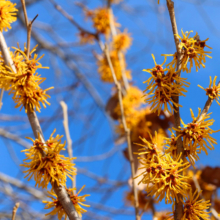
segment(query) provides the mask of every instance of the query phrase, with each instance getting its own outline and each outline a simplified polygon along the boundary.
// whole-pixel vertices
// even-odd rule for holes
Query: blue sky
[[[74,156],[82,157],[100,155],[114,148],[113,142],[115,135],[112,131],[106,118],[100,110],[95,106],[93,101],[81,83],[72,92],[66,92],[63,88],[78,82],[75,76],[60,59],[44,50],[40,50],[39,54],[46,53],[41,63],[45,66],[50,66],[50,70],[43,69],[38,72],[48,79],[42,84],[43,88],[53,86],[62,90],[55,94],[51,93],[50,106],[43,110],[37,115],[42,119],[49,116],[55,116],[52,121],[43,121],[42,126],[46,139],[56,127],[58,134],[65,134],[62,123],[62,111],[58,101],[65,100],[68,105],[70,117],[70,131],[73,142],[73,148]],[[149,74],[141,70],[151,68],[154,64],[151,56],[153,52],[158,63],[164,62],[161,54],[171,54],[175,52],[175,47],[168,13],[166,7],[165,0],[160,0],[160,5],[156,5],[157,0],[141,0],[133,1],[129,0],[113,8],[114,14],[121,26],[120,30],[128,29],[133,39],[133,44],[126,56],[128,68],[132,71],[133,83],[143,90],[146,88],[142,81],[148,80]],[[219,76],[219,62],[220,40],[219,12],[220,2],[212,0],[206,1],[185,1],[175,1],[175,8],[178,30],[188,31],[193,30],[193,36],[197,31],[201,40],[209,38],[208,45],[212,47],[212,59],[206,58],[206,68],[196,72],[194,67],[190,74],[183,73],[182,76],[188,80],[191,84],[185,97],[180,97],[181,111],[181,117],[185,123],[191,122],[190,107],[197,116],[198,108],[203,108],[207,99],[205,92],[199,88],[198,84],[204,87],[209,86],[209,77]],[[43,24],[45,28],[50,26],[59,37],[66,42],[77,42],[77,30],[55,10],[49,1],[39,1],[34,6],[28,7],[28,16],[32,18],[39,14],[33,29],[47,41],[54,45],[56,39],[51,38],[48,33],[38,26]],[[101,53],[97,45],[82,47],[69,47],[65,49],[65,53],[73,54],[73,62],[77,64],[79,69],[90,81],[99,93],[105,104],[111,94],[112,85],[106,84],[101,84],[97,71],[96,63],[92,52]],[[115,146],[119,149],[111,157],[104,161],[84,162],[76,162],[76,167],[83,168],[99,176],[104,176],[112,180],[127,181],[130,174],[130,167],[123,155],[122,149],[126,146]],[[128,190],[127,186],[116,188],[114,193],[110,192],[110,198],[106,199],[103,192],[109,189],[108,185],[102,186],[97,185],[97,182],[79,173],[77,177],[77,184],[79,188],[86,183],[85,193],[90,193],[89,201],[96,203],[103,203],[107,206],[118,209],[124,205],[124,192]],[[4,146],[6,142],[1,139],[2,153],[3,157],[0,161],[1,172],[23,179],[23,177],[12,160],[8,149]],[[75,1],[66,0],[58,3],[84,27],[93,30],[90,23],[84,20],[82,11],[75,5]],[[8,46],[15,46],[18,41],[22,46],[26,39],[26,34],[18,21],[12,27],[11,31],[5,34]],[[29,124],[23,121],[15,122],[2,121],[2,127],[11,132],[25,137],[31,135]],[[199,167],[208,165],[213,166],[219,166],[220,151],[217,144],[214,151],[209,151],[209,155],[201,154],[200,160],[195,164]],[[15,115],[25,117],[25,110],[14,109],[14,104],[9,95],[5,92],[3,102],[4,104],[0,114]],[[210,111],[215,122],[211,129],[216,130],[220,129],[219,106],[214,101]],[[24,154],[20,152],[22,148],[13,142],[10,142],[18,160],[24,159]],[[87,1],[87,6],[92,9],[104,4],[101,0]],[[111,219],[134,219],[133,215],[120,215]],[[156,210],[171,208],[162,204],[156,206]],[[220,143],[219,133],[214,133],[213,137]],[[142,220],[151,219],[151,215],[145,214]],[[33,204],[33,208],[40,209],[44,206]],[[106,211],[95,211],[100,214],[106,216]],[[79,139],[85,136],[85,140],[79,144]],[[95,204],[89,210],[94,210]],[[36,44],[33,39],[32,46]],[[34,185],[32,180],[29,185]],[[100,187],[100,192],[96,189]]]

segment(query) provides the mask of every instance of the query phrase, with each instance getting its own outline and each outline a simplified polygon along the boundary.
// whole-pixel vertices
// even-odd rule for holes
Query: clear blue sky
[[[106,117],[95,107],[92,99],[81,84],[70,93],[64,91],[63,87],[73,84],[77,81],[74,75],[61,61],[48,53],[42,60],[43,66],[50,66],[50,70],[42,70],[38,71],[48,79],[41,85],[45,88],[52,86],[63,89],[56,96],[51,93],[51,105],[38,114],[40,118],[57,114],[58,119],[41,123],[46,139],[56,127],[58,134],[65,134],[62,124],[62,111],[58,103],[65,98],[71,114],[70,127],[71,137],[74,144],[73,149],[74,155],[79,157],[97,155],[107,152],[114,147],[112,132]],[[157,0],[131,0],[113,8],[115,16],[121,25],[121,30],[128,29],[133,39],[133,44],[127,55],[127,67],[132,71],[133,83],[143,90],[145,86],[142,82],[148,79],[149,75],[141,70],[154,66],[150,53],[154,54],[158,63],[163,62],[162,54],[170,54],[175,52],[175,46],[165,0],[160,0],[160,5],[156,4]],[[185,97],[180,97],[181,111],[181,117],[185,123],[191,122],[190,107],[197,116],[198,108],[203,108],[207,98],[204,91],[196,85],[207,87],[209,83],[209,76],[219,76],[219,66],[220,37],[219,10],[220,2],[212,0],[175,1],[175,7],[178,30],[198,32],[201,40],[209,38],[208,45],[212,47],[212,59],[207,58],[206,67],[196,72],[194,67],[190,74],[182,74],[191,84]],[[67,42],[75,42],[79,39],[76,36],[77,30],[53,8],[49,1],[39,1],[35,6],[28,8],[28,16],[32,18],[39,13],[34,29],[48,41],[54,44],[55,40],[49,37],[48,33],[37,26],[46,23],[51,26],[61,39]],[[122,151],[126,146],[118,146],[118,151],[106,161],[84,162],[76,162],[77,167],[84,168],[100,176],[104,175],[110,179],[119,179],[126,182],[130,174],[129,165],[125,160]],[[84,47],[71,47],[64,50],[73,54],[78,58],[82,57],[82,62],[73,57],[82,73],[86,75],[100,94],[105,103],[111,95],[111,85],[101,85],[92,51],[100,52],[98,45]],[[107,190],[108,186],[97,186],[96,182],[79,173],[77,177],[77,186],[86,185],[85,193],[90,193],[89,201],[96,203],[101,203],[105,200],[103,190]],[[2,156],[0,162],[1,172],[22,178],[17,167],[12,160],[3,140],[1,138]],[[74,5],[75,1],[58,1],[69,14],[73,15],[76,20],[86,28],[92,29],[89,22],[85,22],[82,11]],[[12,31],[6,34],[8,46],[16,46],[16,41],[23,45],[27,37],[17,21],[12,27]],[[18,122],[14,123],[5,121],[1,126],[18,135],[27,136],[32,134],[28,123]],[[220,151],[217,144],[214,151],[209,151],[209,155],[201,154],[200,160],[195,164],[199,167],[203,165],[219,166]],[[124,203],[123,195],[129,187],[125,186],[118,189],[111,196],[105,204],[118,210]],[[13,109],[14,104],[9,95],[5,92],[1,114],[24,116],[26,112]],[[211,129],[216,130],[220,129],[219,107],[215,101],[210,110],[215,121]],[[13,142],[10,142],[19,160],[24,159],[24,154],[19,152],[22,148]],[[102,0],[87,1],[90,9],[103,5]],[[121,215],[112,218],[119,220],[125,219],[129,220],[135,217],[130,215]],[[157,210],[171,208],[162,204],[155,207]],[[84,143],[78,146],[78,140],[86,135]],[[219,133],[214,133],[213,137],[220,143]],[[142,220],[151,219],[151,215],[144,215]],[[34,203],[33,208],[43,208]],[[93,117],[88,118],[92,111],[94,111]],[[100,187],[100,192],[96,192],[97,187]],[[19,124],[23,125],[22,129],[18,128]],[[46,53],[42,49],[39,54]],[[97,213],[105,215],[105,211]],[[95,210],[93,205],[90,210]],[[60,75],[55,71],[61,71]],[[87,121],[87,127],[83,121]],[[15,36],[11,35],[14,30]],[[84,60],[88,61],[86,66]]]

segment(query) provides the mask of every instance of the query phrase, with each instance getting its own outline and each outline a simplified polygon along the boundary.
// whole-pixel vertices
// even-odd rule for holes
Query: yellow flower
[[[184,86],[188,87],[190,83],[186,82],[186,78],[181,78],[172,66],[169,66],[169,69],[165,68],[164,70],[163,67],[162,67],[166,60],[166,56],[164,61],[160,66],[156,63],[154,55],[152,54],[153,59],[155,64],[155,67],[151,69],[143,70],[151,74],[151,77],[146,81],[143,83],[147,83],[147,87],[144,92],[146,92],[147,100],[146,98],[146,103],[151,104],[151,108],[153,112],[154,112],[158,111],[158,115],[159,115],[161,111],[163,106],[164,106],[164,111],[168,111],[171,115],[172,114],[174,109],[173,105],[181,107],[182,106],[172,100],[174,96],[185,96],[183,92],[187,92],[186,91],[183,87]]]
[[[55,208],[50,212],[45,215],[47,216],[50,215],[58,215],[58,219],[61,220],[64,215],[65,220],[67,219],[67,215],[61,204],[57,198],[56,194],[52,191],[47,193],[51,194],[48,196],[51,200],[52,198],[52,202],[47,201],[43,201],[41,202],[46,203],[45,209]],[[87,205],[82,202],[86,202],[85,197],[89,196],[91,196],[87,194],[82,196],[78,196],[79,194],[85,186],[83,186],[75,196],[73,192],[77,189],[76,188],[66,189],[69,196],[75,208],[75,209],[81,218],[82,214],[83,213],[88,212],[79,205],[81,205],[86,207],[90,207],[90,205]]]
[[[92,17],[93,22],[93,26],[97,31],[101,33],[106,34],[108,35],[110,32],[110,25],[109,14],[106,8],[98,8],[100,9],[96,9],[94,12],[93,19]]]
[[[108,8],[98,8],[93,11],[87,10],[86,11],[86,15],[91,18],[93,23],[93,27],[97,30],[97,32],[102,34],[109,35],[110,33],[110,18],[109,13],[107,9]],[[115,24],[113,24],[117,27],[120,26],[119,24],[115,22]]]
[[[16,15],[16,11],[18,11],[15,7],[16,4],[14,4],[9,1],[5,0],[1,0],[0,3],[0,31],[8,31],[6,30],[11,29],[11,23],[15,22],[17,20]]]
[[[40,68],[46,68],[48,67],[43,67],[39,61],[43,56],[38,58],[38,54],[34,54],[33,59],[31,56],[36,49],[36,47],[34,47],[30,54],[29,60],[25,53],[19,49],[15,48],[14,54],[11,51],[11,56],[15,66],[17,73],[14,73],[11,68],[4,65],[4,63],[1,63],[1,68],[2,70],[0,76],[1,83],[0,86],[6,90],[9,90],[9,94],[13,94],[13,99],[17,105],[14,107],[21,107],[21,110],[25,106],[25,111],[29,110],[32,111],[35,109],[40,112],[40,107],[41,109],[40,102],[45,108],[46,106],[45,104],[51,105],[46,99],[51,97],[45,93],[54,87],[52,87],[42,90],[39,85],[47,78],[42,78],[36,71]],[[26,51],[26,48],[23,50]]]
[[[131,111],[130,109],[129,113],[127,110],[126,120],[127,126],[131,131],[131,138],[132,142],[138,142],[139,140],[139,136],[144,137],[147,135],[148,137],[148,132],[150,132],[152,130],[148,127],[152,125],[152,122],[148,119],[147,121],[146,116],[146,115],[152,113],[148,107],[147,108],[139,110],[134,109]],[[119,117],[119,124],[120,125],[116,126],[116,132],[120,134],[120,135],[124,135],[124,128],[121,120]]]
[[[169,138],[165,138],[166,142],[166,146],[165,146],[167,149],[165,151],[166,154],[170,154],[174,159],[176,159],[178,155],[177,154],[177,139],[178,139],[175,135],[171,129],[169,129],[171,133],[171,137]],[[184,157],[188,157],[189,160],[193,166],[194,168],[195,160],[196,162],[199,158],[199,155],[198,157],[196,149],[192,148],[186,148],[184,147],[183,153]]]
[[[139,183],[147,184],[146,189],[149,196],[154,196],[155,200],[162,201],[165,197],[165,203],[174,203],[175,198],[178,202],[179,200],[178,195],[183,195],[181,196],[186,197],[187,191],[190,185],[188,183],[189,177],[180,174],[182,171],[187,169],[190,165],[188,162],[184,164],[181,158],[181,153],[180,156],[175,160],[172,159],[170,155],[159,156],[155,156],[155,159],[149,163],[148,159],[140,158],[140,163],[144,166],[138,169],[145,169],[139,176],[135,177],[136,178],[143,175],[142,179]]]
[[[108,63],[107,59],[104,54],[103,57],[100,58],[97,63],[98,67],[98,71],[100,75],[102,80],[105,82],[113,83],[114,81],[113,79],[111,70]],[[116,51],[112,51],[110,54],[110,58],[118,81],[122,80],[122,71],[120,63],[117,52]],[[131,79],[130,71],[129,70],[125,70],[126,75],[127,79]],[[125,60],[123,56],[123,63],[125,63]]]
[[[197,155],[197,153],[201,153],[201,151],[205,151],[206,155],[208,154],[206,147],[207,148],[211,150],[215,148],[214,147],[213,144],[217,144],[215,139],[210,136],[213,132],[214,133],[219,131],[213,131],[209,126],[213,125],[214,121],[213,119],[205,120],[211,117],[210,116],[211,112],[210,114],[208,114],[199,121],[198,121],[201,111],[199,107],[199,112],[197,117],[195,117],[193,112],[191,108],[190,110],[191,112],[191,116],[193,120],[191,123],[186,124],[181,120],[183,127],[184,128],[180,127],[177,129],[173,128],[173,130],[175,130],[179,132],[179,136],[176,138],[183,137],[183,144],[184,150],[188,151],[188,158],[191,153],[192,158],[196,159],[195,160],[199,159]]]
[[[206,95],[208,95],[210,99],[215,99],[219,106],[220,104],[219,102],[218,102],[220,94],[220,86],[219,82],[217,86],[216,83],[217,76],[215,76],[213,82],[213,86],[212,84],[212,80],[210,75],[210,83],[208,88],[204,89],[202,86],[198,85],[198,86],[206,91]]]
[[[197,34],[193,37],[189,37],[190,33],[194,32],[192,31],[188,32],[188,31],[184,33],[182,29],[182,38],[179,34],[178,37],[180,41],[179,47],[180,46],[182,54],[181,64],[182,71],[186,71],[187,73],[191,72],[191,68],[193,67],[193,61],[194,61],[196,69],[197,73],[198,72],[198,68],[200,68],[200,66],[205,67],[204,63],[206,62],[205,57],[213,58],[206,54],[211,52],[204,51],[205,46],[211,49],[213,49],[205,44],[208,39],[207,39],[203,41],[200,40]],[[164,54],[165,58],[167,56],[173,56],[174,58],[172,62],[167,65],[173,65],[174,68],[176,68],[177,62],[177,58],[176,53],[174,54]],[[188,65],[188,61],[190,64],[189,68]]]
[[[132,42],[132,38],[129,36],[131,35],[126,32],[128,31],[123,32],[125,33],[120,33],[113,37],[113,48],[117,51],[125,51],[130,47]]]
[[[34,179],[36,182],[35,186],[46,188],[50,181],[52,185],[55,181],[58,185],[60,184],[66,186],[66,176],[73,180],[72,175],[76,175],[74,165],[71,161],[74,158],[68,158],[60,155],[60,151],[64,149],[65,143],[61,145],[61,140],[62,136],[57,135],[54,139],[53,135],[55,131],[54,131],[44,145],[39,136],[38,139],[34,140],[30,138],[33,142],[33,146],[29,149],[21,151],[26,153],[26,158],[21,166],[28,168],[25,172],[26,174],[25,178],[29,176],[28,181],[34,176]]]
[[[136,109],[141,106],[142,103],[143,105],[143,98],[142,100],[143,95],[142,91],[137,88],[138,87],[130,86],[127,91],[126,95],[123,97],[122,104],[123,102],[124,115],[127,116],[131,115],[135,110]],[[118,103],[114,110],[115,113],[119,116],[121,116],[121,113],[120,104]]]
[[[134,153],[140,155],[138,156],[144,155],[145,157],[144,161],[147,162],[147,160],[150,164],[151,163],[152,159],[153,161],[155,156],[159,156],[158,143],[157,144],[158,140],[157,132],[155,130],[155,135],[153,140],[151,133],[150,135],[150,131],[149,134],[149,136],[151,140],[150,142],[145,139],[146,138],[141,138],[140,136],[140,138],[144,144],[145,145],[137,143],[135,144],[138,145],[142,147],[144,148],[142,148],[137,151],[141,151],[137,153]]]
[[[208,210],[211,205],[210,201],[198,200],[199,197],[201,193],[202,192],[198,193],[197,190],[193,193],[192,194],[192,190],[190,190],[190,194],[188,200],[184,202],[184,206],[183,217],[182,216],[181,220],[192,220],[205,219],[209,219],[209,217],[208,213],[211,213],[206,211],[207,210]]]

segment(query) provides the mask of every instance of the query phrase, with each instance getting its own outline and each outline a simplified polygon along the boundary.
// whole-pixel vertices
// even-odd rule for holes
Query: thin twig
[[[2,54],[5,64],[6,65],[12,68],[13,71],[16,72],[16,70],[12,60],[11,61],[9,50],[8,52],[7,46],[5,42],[4,36],[3,35],[1,31],[0,33],[0,47],[3,48],[4,48],[5,52],[6,53]],[[0,100],[0,110],[2,106],[3,105],[2,101],[4,92],[4,89],[1,89]]]
[[[118,53],[119,63],[121,68],[122,78],[124,85],[126,91],[129,87],[129,84],[126,76],[125,65],[125,63],[122,52],[121,51],[118,51],[117,55]],[[112,1],[108,0],[107,8],[109,16],[110,23],[110,27],[113,39],[116,35],[117,37],[117,32],[115,26],[114,20],[114,16],[111,6],[111,2]]]
[[[92,35],[96,38],[97,37],[97,33],[93,33],[85,29],[78,24],[73,18],[74,17],[70,15],[63,9],[62,8],[62,7],[56,3],[55,2],[54,0],[49,0],[53,5],[57,11],[58,11],[67,19],[80,31],[81,31],[90,35]]]
[[[27,52],[26,50],[27,59],[29,59],[30,52],[30,48],[31,34],[33,22],[35,21],[38,16],[38,13],[31,22],[29,22],[26,8],[25,0],[20,0],[21,2],[24,14],[26,27],[27,29]]]
[[[25,148],[28,148],[26,149],[30,148],[31,145],[25,140],[19,137],[19,136],[9,132],[4,129],[0,128],[0,136],[1,136],[7,139],[17,142],[17,143]]]
[[[24,15],[25,19],[26,28],[28,28],[29,21],[28,20],[27,12],[26,7],[25,0],[20,0],[22,5]]]
[[[174,7],[174,2],[170,0],[167,0],[167,6],[169,13],[170,18],[173,32],[174,38],[177,54],[177,67],[178,75],[180,76],[181,71],[178,71],[181,69],[181,62],[180,62],[182,57],[181,52],[181,47],[180,49],[179,44],[178,31],[176,21]],[[181,200],[182,200],[182,196],[179,196],[179,202],[175,201],[175,207],[174,218],[175,220],[179,220],[182,218],[183,214],[183,206]],[[179,107],[173,104],[174,112],[174,125],[176,129],[180,126],[180,114]],[[182,157],[183,157],[183,143],[181,137],[177,139],[177,154],[178,154],[182,153]],[[179,104],[179,96],[174,96],[173,99],[175,103]],[[176,137],[179,136],[179,132],[177,130],[176,133]]]
[[[211,108],[212,103],[214,100],[215,99],[211,99],[209,96],[208,99],[206,102],[202,112],[198,120],[196,121],[198,122],[202,120],[206,115],[208,113],[210,106]],[[217,85],[217,88],[220,84],[220,80]]]
[[[18,210],[20,204],[18,203],[17,202],[13,208],[12,215],[12,220],[15,220],[17,210]]]
[[[35,21],[38,16],[38,13],[31,22],[30,21],[27,27],[27,52],[26,50],[27,55],[27,59],[29,59],[30,53],[30,49],[31,35],[33,22]]]
[[[117,89],[118,96],[121,113],[121,117],[123,126],[124,128],[128,146],[129,158],[131,169],[132,179],[133,191],[134,195],[135,211],[136,220],[138,220],[140,219],[139,215],[139,211],[138,196],[137,189],[135,183],[134,176],[135,178],[135,168],[134,161],[132,153],[132,149],[130,135],[130,130],[127,126],[126,120],[125,117],[123,105],[122,98],[121,84],[118,81],[116,77],[112,63],[110,57],[107,45],[106,44],[104,52],[108,62],[109,67],[110,67],[114,82]]]
[[[63,124],[66,136],[67,142],[67,149],[70,160],[71,158],[73,163],[73,155],[72,144],[72,140],[70,136],[69,128],[68,117],[68,108],[65,102],[63,101],[61,101],[60,104],[62,108],[63,112]],[[73,180],[72,183],[72,187],[75,188],[76,186],[76,175],[73,175],[74,182]],[[74,194],[76,193],[75,191]]]

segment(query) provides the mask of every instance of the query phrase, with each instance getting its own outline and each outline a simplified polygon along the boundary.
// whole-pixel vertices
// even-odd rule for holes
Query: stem
[[[214,100],[215,99],[211,99],[209,96],[208,99],[206,102],[202,112],[198,120],[196,121],[198,122],[202,120],[206,115],[208,113],[210,106],[211,108],[212,103]],[[220,84],[220,80],[217,85],[217,88]]]
[[[72,140],[70,134],[69,128],[68,115],[68,108],[67,104],[63,101],[61,101],[60,104],[62,108],[63,112],[63,124],[66,136],[67,142],[67,149],[70,160],[71,158],[73,163],[73,155],[72,144]],[[72,188],[75,188],[76,186],[76,175],[72,175],[72,176],[74,180],[73,182],[72,180]],[[76,194],[76,192],[74,189],[73,193]]]
[[[121,68],[122,78],[124,85],[126,91],[129,87],[129,84],[126,76],[125,67],[125,63],[123,59],[123,53],[120,51],[117,52],[120,65]],[[113,12],[111,6],[111,2],[112,1],[108,0],[107,8],[109,16],[110,24],[111,33],[113,38],[118,35],[117,34],[117,33],[114,22],[114,17]]]
[[[12,220],[15,220],[17,209],[18,209],[20,204],[18,203],[17,202],[13,208],[12,216]]]
[[[181,60],[182,56],[181,54],[181,50],[179,46],[178,32],[175,15],[174,6],[174,2],[170,0],[167,0],[167,7],[169,12],[174,38],[177,54],[177,67],[178,75],[182,74],[181,73],[181,71],[178,71],[181,69]],[[176,220],[181,220],[181,219],[183,215],[183,205],[181,201],[182,200],[182,196],[178,195],[178,198],[179,202],[175,201],[175,205],[174,218]],[[177,129],[180,125],[180,114],[179,107],[174,105],[173,105],[174,111],[174,127]],[[181,153],[182,153],[182,159],[183,157],[183,150],[184,152],[183,143],[181,137],[177,139],[177,155]],[[174,96],[173,98],[174,102],[179,103],[179,96]],[[176,138],[179,134],[180,133],[176,131]],[[181,174],[182,176],[182,171]]]
[[[104,51],[109,65],[109,67],[110,67],[114,82],[117,89],[118,96],[121,113],[121,118],[122,122],[125,132],[127,142],[128,146],[129,159],[131,168],[132,181],[134,197],[135,208],[135,212],[136,220],[140,220],[139,213],[139,209],[138,196],[137,189],[135,185],[135,179],[134,181],[135,173],[135,168],[134,161],[132,153],[132,149],[130,135],[130,130],[127,126],[126,120],[125,118],[123,105],[122,98],[122,90],[121,85],[118,81],[116,77],[114,69],[112,64],[107,46],[106,44]]]
[[[4,52],[6,53],[2,53],[3,58],[5,62],[5,66],[6,65],[12,68],[13,71],[16,72],[16,70],[12,60],[11,59],[9,51],[8,51],[6,43],[3,35],[1,31],[0,34],[0,48],[4,48],[2,50],[6,51]],[[3,103],[2,102],[4,91],[4,89],[1,89],[0,100],[0,110],[1,108]]]

